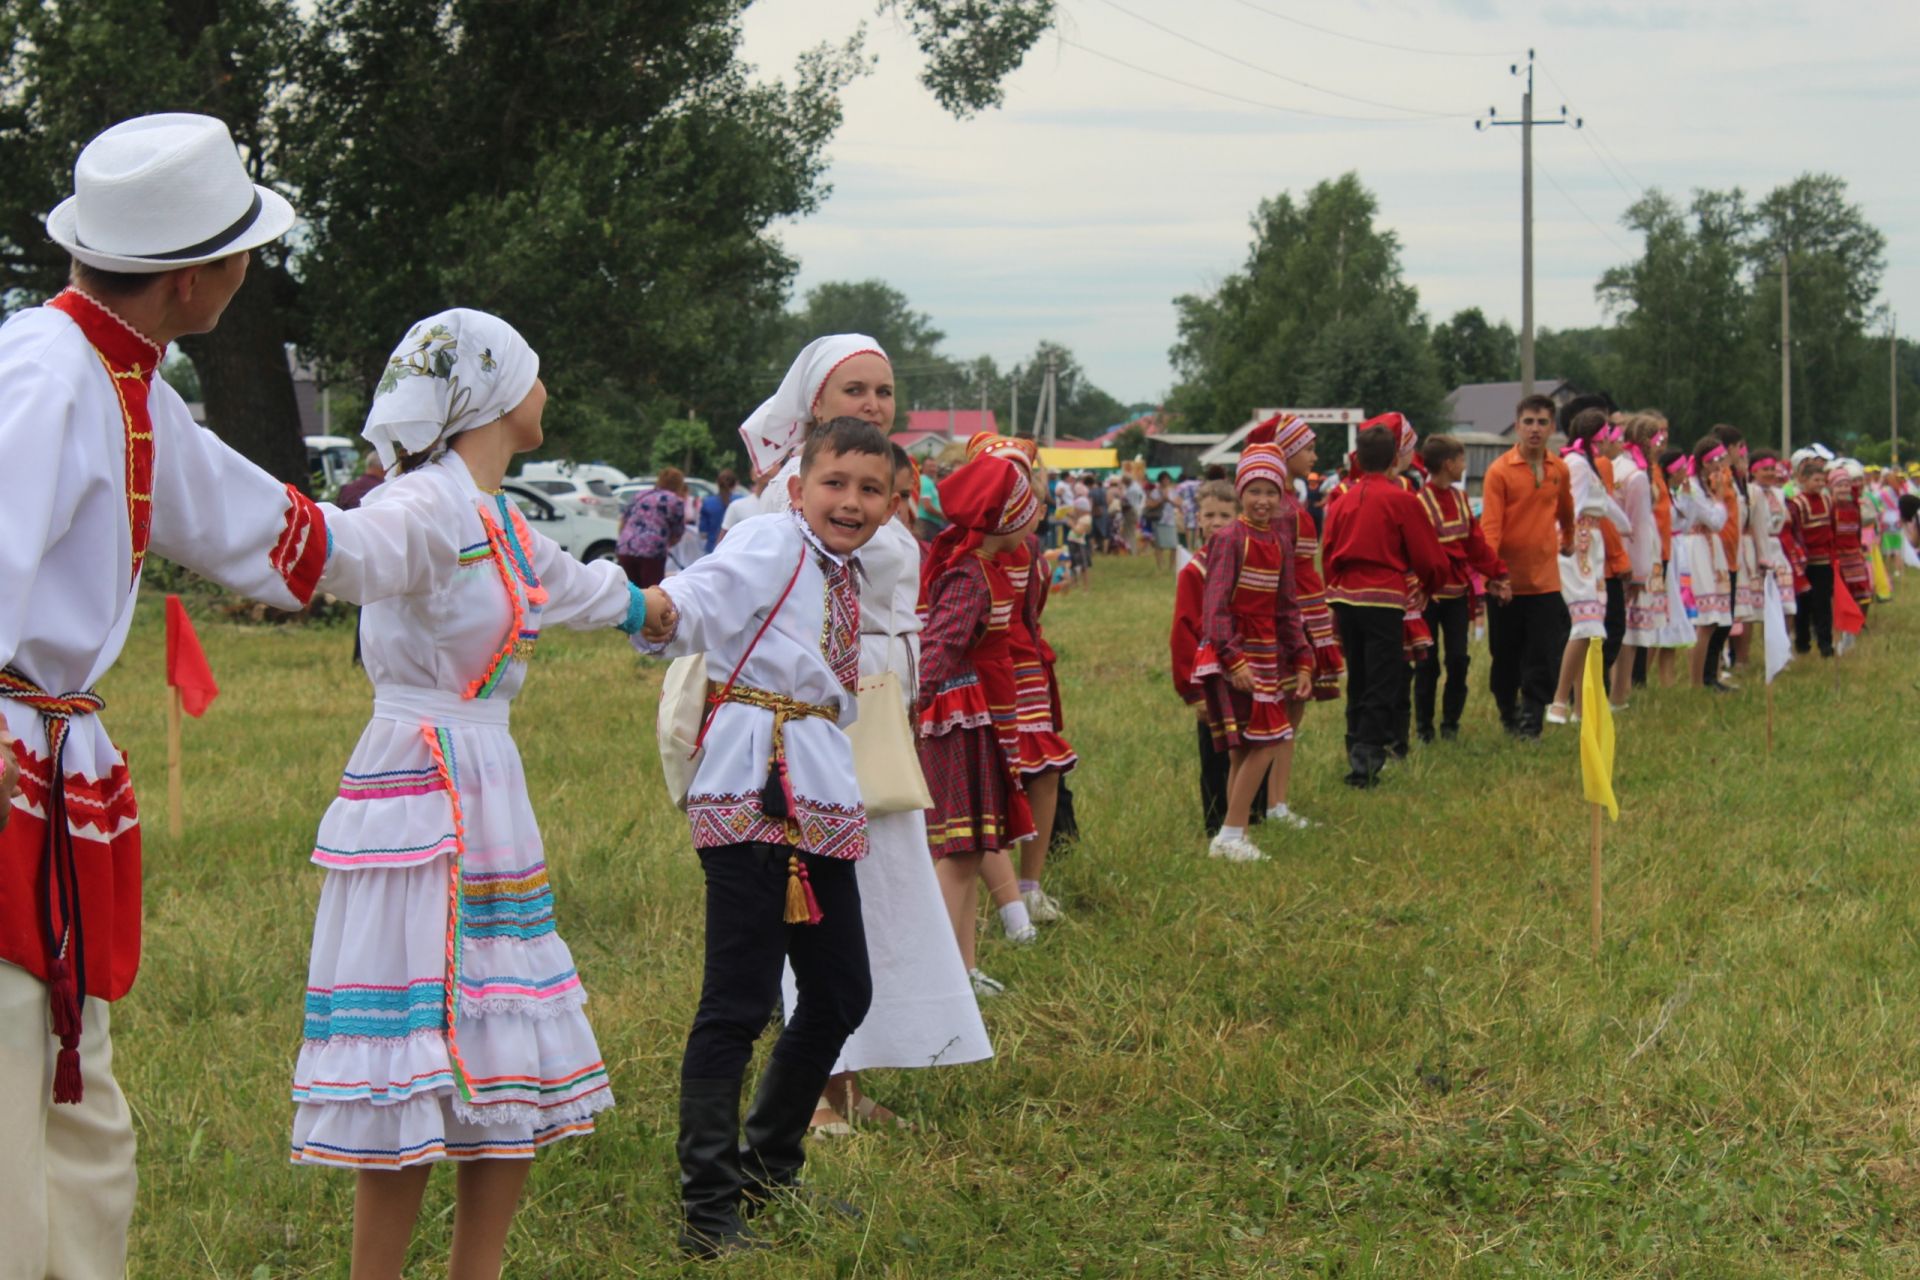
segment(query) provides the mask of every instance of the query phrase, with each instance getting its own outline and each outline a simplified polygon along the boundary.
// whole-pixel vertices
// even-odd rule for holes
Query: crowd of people
[[[1412,746],[1460,733],[1470,628],[1484,609],[1500,720],[1520,739],[1581,714],[1573,674],[1594,642],[1606,647],[1616,707],[1647,674],[1670,681],[1686,648],[1695,684],[1729,690],[1772,590],[1793,598],[1802,651],[1836,652],[1854,617],[1883,597],[1920,536],[1908,480],[1809,449],[1783,460],[1719,426],[1680,452],[1659,415],[1577,408],[1553,454],[1554,404],[1529,396],[1473,510],[1461,444],[1388,413],[1364,426],[1344,473],[1314,487],[1314,430],[1287,415],[1259,424],[1229,479],[1047,479],[1032,442],[982,432],[950,470],[924,472],[893,442],[893,366],[871,337],[838,333],[813,340],[741,429],[754,492],[689,511],[682,478],[667,471],[629,509],[618,563],[581,563],[529,526],[501,488],[510,464],[543,441],[540,358],[505,319],[454,307],[410,325],[385,364],[363,430],[380,463],[349,509],[308,500],[199,428],[157,370],[169,341],[213,329],[244,278],[251,250],[287,233],[292,207],[250,180],[223,124],[171,114],[117,124],[86,147],[48,232],[73,260],[71,288],[0,327],[0,515],[0,877],[0,1093],[20,1149],[0,1173],[0,1216],[18,1273],[88,1277],[123,1274],[134,1189],[133,1119],[112,1069],[110,1006],[132,986],[140,955],[140,828],[125,760],[104,733],[93,688],[124,647],[150,549],[239,592],[296,610],[322,590],[363,606],[359,634],[373,705],[312,844],[322,871],[292,1076],[291,1160],[355,1171],[352,1275],[399,1275],[433,1164],[458,1165],[450,1275],[496,1277],[532,1156],[555,1141],[589,1134],[614,1097],[558,910],[509,713],[546,626],[619,629],[643,652],[689,664],[661,701],[662,730],[691,721],[692,758],[665,759],[705,881],[704,976],[679,1076],[680,1250],[704,1259],[769,1246],[754,1216],[785,1198],[858,1217],[801,1183],[807,1136],[907,1122],[862,1089],[863,1071],[974,1063],[994,1053],[979,1005],[1005,989],[977,963],[977,898],[984,883],[1006,941],[1026,944],[1063,914],[1043,880],[1076,765],[1044,617],[1055,576],[1041,530],[1083,578],[1095,549],[1198,550],[1174,581],[1173,684],[1194,709],[1208,852],[1239,863],[1265,857],[1248,832],[1311,826],[1289,803],[1293,745],[1312,703],[1345,699],[1348,783],[1365,789]],[[742,1093],[755,1042],[783,1003],[782,1028],[743,1114]],[[691,530],[704,554],[669,574],[666,553]]]

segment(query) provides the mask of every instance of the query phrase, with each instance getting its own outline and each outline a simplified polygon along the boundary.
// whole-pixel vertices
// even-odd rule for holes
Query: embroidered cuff
[[[616,625],[618,630],[630,636],[634,635],[641,631],[645,623],[647,611],[644,593],[635,585],[628,583],[629,596],[627,612],[624,620]]]

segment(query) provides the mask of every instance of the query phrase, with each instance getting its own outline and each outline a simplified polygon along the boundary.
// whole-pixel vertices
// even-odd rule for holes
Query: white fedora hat
[[[50,237],[78,261],[103,271],[156,273],[208,262],[271,242],[290,229],[296,214],[281,195],[250,180],[224,122],[198,114],[171,113],[142,116],[112,126],[85,145],[74,166],[75,194],[55,207],[45,220]]]

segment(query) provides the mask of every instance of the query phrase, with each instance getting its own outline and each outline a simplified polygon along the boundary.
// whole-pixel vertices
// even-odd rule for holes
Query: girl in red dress
[[[977,969],[974,924],[982,859],[1033,837],[1033,817],[1017,771],[1020,751],[1011,628],[1022,601],[997,556],[1023,544],[1041,516],[1041,505],[1024,470],[1003,458],[982,457],[962,466],[939,483],[939,502],[950,524],[934,542],[922,568],[922,595],[926,611],[920,658],[920,759],[934,804],[927,814],[928,841],[958,944],[977,991],[989,996],[1002,988]]]
[[[1284,702],[1289,697],[1302,702],[1312,696],[1314,658],[1301,621],[1295,582],[1296,507],[1283,501],[1288,478],[1285,460],[1273,443],[1277,419],[1256,426],[1236,468],[1236,486],[1242,508],[1238,519],[1208,542],[1203,621],[1212,652],[1193,671],[1203,690],[1216,749],[1227,750],[1230,760],[1226,822],[1210,844],[1209,855],[1236,861],[1256,861],[1266,856],[1245,834],[1255,793],[1272,763],[1275,747],[1293,737]]]
[[[1291,483],[1287,486],[1282,505],[1292,512],[1296,529],[1294,556],[1296,596],[1303,627],[1311,644],[1314,667],[1311,699],[1287,697],[1285,704],[1286,717],[1297,735],[1310,701],[1337,700],[1345,664],[1318,562],[1320,548],[1318,530],[1310,513],[1297,501]],[[1288,800],[1295,739],[1290,738],[1276,745],[1267,779],[1266,820],[1301,830],[1315,824],[1291,809]],[[1315,457],[1316,440],[1310,423],[1289,415],[1274,418],[1274,445],[1282,456],[1290,480],[1304,480],[1311,472]]]
[[[1017,880],[1010,860],[991,855],[985,861],[986,879],[1009,940],[1026,943],[1038,937],[1033,925],[1058,921],[1060,906],[1040,886],[1053,831],[1062,779],[1077,763],[1077,754],[1059,731],[1058,696],[1053,670],[1054,656],[1041,631],[1040,618],[1050,593],[1049,575],[1040,538],[1034,534],[994,558],[1006,572],[1020,602],[1011,620],[1009,634],[1015,682],[1018,754],[1015,762],[1034,820],[1034,837],[1021,845]],[[984,456],[1003,458],[1022,468],[1032,482],[1038,451],[1032,440],[979,432],[968,441],[969,460]]]

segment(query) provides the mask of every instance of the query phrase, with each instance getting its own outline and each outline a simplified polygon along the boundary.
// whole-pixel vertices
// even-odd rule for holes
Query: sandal
[[[809,1125],[809,1136],[850,1136],[853,1131],[852,1126],[834,1107],[824,1095],[817,1106]]]
[[[889,1126],[901,1130],[911,1130],[915,1127],[912,1122],[899,1116],[887,1108],[877,1103],[870,1097],[863,1095],[853,1101],[852,1116],[861,1125]]]

